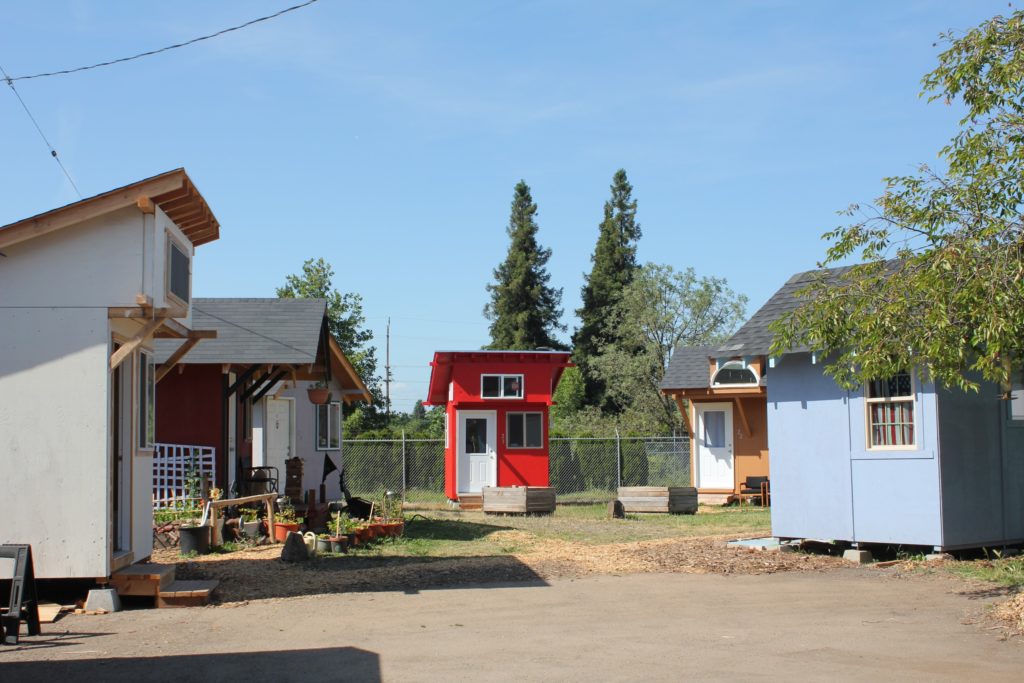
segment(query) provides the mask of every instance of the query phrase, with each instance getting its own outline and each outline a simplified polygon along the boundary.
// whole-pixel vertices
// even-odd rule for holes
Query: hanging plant
[[[321,405],[328,403],[331,399],[331,393],[327,384],[325,381],[319,381],[307,388],[308,397],[311,403]]]

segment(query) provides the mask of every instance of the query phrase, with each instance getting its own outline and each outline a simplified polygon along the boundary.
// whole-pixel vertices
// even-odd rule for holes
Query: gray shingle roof
[[[315,362],[320,344],[322,327],[326,313],[326,301],[321,299],[261,298],[195,298],[192,302],[192,328],[198,330],[216,330],[219,337],[200,341],[181,361],[185,363],[293,363],[298,364]],[[157,362],[164,362],[181,344],[180,340],[159,339],[154,341]]]
[[[686,347],[680,346],[675,349],[661,384],[661,389],[691,389],[708,388],[710,384],[709,369],[709,359],[714,353],[716,347],[712,346]]]
[[[768,328],[769,324],[780,318],[786,313],[795,309],[805,301],[795,295],[814,279],[823,276],[829,280],[837,280],[850,270],[850,266],[828,269],[821,269],[799,273],[793,276],[730,338],[720,346],[715,348],[710,355],[739,356],[768,355],[774,336]]]

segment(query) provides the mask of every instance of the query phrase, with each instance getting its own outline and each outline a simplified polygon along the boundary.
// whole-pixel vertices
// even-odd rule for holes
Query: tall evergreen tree
[[[605,386],[599,374],[594,371],[592,360],[602,353],[602,349],[610,345],[621,347],[623,340],[622,331],[610,323],[613,310],[627,286],[631,283],[638,268],[636,260],[637,242],[641,236],[641,227],[636,221],[637,202],[632,198],[632,189],[624,169],[619,169],[613,176],[610,199],[604,204],[604,217],[599,227],[599,236],[591,259],[593,264],[582,289],[582,307],[576,311],[582,323],[573,336],[574,358],[583,373],[586,384],[586,403],[592,406],[615,409],[606,399]]]
[[[486,285],[492,300],[484,307],[484,314],[490,321],[491,349],[531,350],[541,347],[564,348],[554,335],[556,331],[566,329],[560,323],[562,290],[549,286],[550,274],[545,270],[552,250],[541,248],[536,239],[538,228],[535,218],[538,208],[533,201],[529,186],[521,180],[515,187],[507,233],[511,240],[506,258],[494,271],[495,283]]]

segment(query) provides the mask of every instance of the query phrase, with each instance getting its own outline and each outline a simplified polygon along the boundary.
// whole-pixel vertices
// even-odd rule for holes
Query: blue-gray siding
[[[1024,422],[1008,421],[1008,408],[993,385],[986,385],[976,394],[915,382],[916,446],[911,450],[868,450],[864,392],[843,390],[823,373],[823,366],[812,364],[808,353],[785,356],[772,371],[768,389],[768,425],[772,470],[772,528],[776,536],[955,548],[1002,544],[1024,540]]]

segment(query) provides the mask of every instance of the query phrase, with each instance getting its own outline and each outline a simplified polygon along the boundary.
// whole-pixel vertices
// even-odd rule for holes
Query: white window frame
[[[920,427],[918,418],[919,412],[916,402],[917,392],[917,381],[914,372],[899,373],[906,374],[910,377],[910,392],[909,396],[887,397],[870,397],[870,383],[865,384],[864,388],[865,420],[865,442],[868,451],[912,451],[918,449],[918,443]],[[871,409],[875,404],[910,403],[911,411],[913,442],[909,444],[895,445],[873,445],[873,427],[871,415]],[[887,381],[891,378],[885,378],[880,381]]]
[[[321,452],[341,450],[343,425],[342,420],[341,402],[336,401],[332,401],[325,404],[318,404],[314,412],[315,418],[314,430],[315,450]],[[326,408],[327,430],[327,446],[321,446],[319,441],[320,431],[321,409]],[[331,429],[332,422],[331,415],[336,409],[338,416],[338,435],[332,434]],[[333,436],[337,436],[337,445],[332,447],[331,442]]]
[[[183,305],[188,306],[192,297],[191,280],[192,264],[193,256],[188,248],[182,246],[168,231],[166,245],[165,283],[165,290],[167,298]],[[172,291],[171,286],[173,249],[176,248],[184,254],[188,261],[188,275],[187,279],[188,293],[188,300],[183,299]]]
[[[136,428],[137,432],[136,443],[139,450],[153,450],[155,446],[156,407],[155,374],[155,363],[153,353],[146,350],[138,350],[138,373],[135,378],[136,382],[135,390],[139,394],[136,398],[138,414]]]
[[[523,400],[525,395],[524,374],[504,374],[488,373],[486,374],[481,374],[480,385],[480,397],[484,400]],[[484,378],[497,377],[499,381],[499,396],[484,396]],[[504,395],[504,390],[505,380],[509,378],[518,378],[520,390],[518,396],[508,396]]]
[[[510,411],[506,413],[505,438],[505,444],[507,449],[514,450],[531,450],[542,449],[544,446],[544,421],[543,412],[537,411]],[[526,415],[536,415],[540,417],[540,443],[536,445],[528,445],[527,440]],[[523,422],[523,439],[524,445],[520,446],[512,446],[509,441],[510,427],[510,421],[513,416],[521,417]]]
[[[446,407],[444,415],[444,446],[446,450],[450,447],[450,423],[449,414]]]
[[[760,378],[757,372],[751,366],[745,365],[742,361],[732,360],[724,363],[716,369],[711,381],[712,387],[734,387],[738,388],[751,387],[758,387],[760,384]],[[737,368],[749,370],[754,377],[754,382],[750,383],[721,383],[717,381],[718,376],[723,370],[728,369]]]

